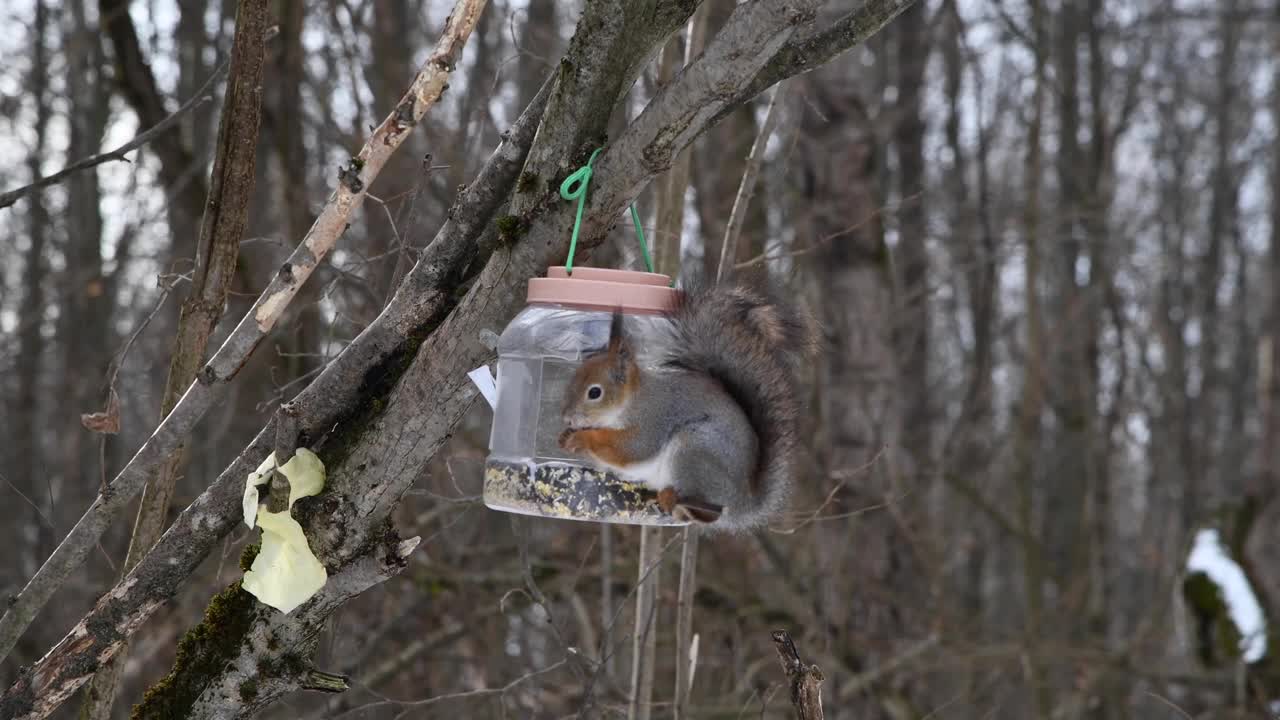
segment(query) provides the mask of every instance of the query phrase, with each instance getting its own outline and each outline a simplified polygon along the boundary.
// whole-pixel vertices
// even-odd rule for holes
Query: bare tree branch
[[[789,77],[807,72],[828,62],[876,33],[917,0],[870,0],[838,19],[819,32],[802,38],[793,38],[777,51],[752,81],[739,92],[736,99],[741,102],[750,99],[775,84]]]
[[[775,88],[769,103],[764,121],[752,145],[726,227],[716,277],[716,283],[729,281],[734,265],[731,259],[736,257],[736,248],[748,206],[754,193],[767,144],[778,122],[780,102],[787,96],[788,83],[784,81]]]
[[[190,293],[182,308],[161,409],[162,416],[172,411],[204,360],[211,335],[224,312],[228,291],[235,277],[240,242],[246,229],[254,186],[261,111],[262,81],[269,21],[266,5],[258,0],[239,0],[230,63],[232,69],[221,116],[210,193],[198,239]],[[145,486],[123,568],[126,575],[155,544],[164,530],[175,485],[185,454],[185,444],[179,444]],[[123,662],[112,662],[98,672],[86,694],[80,720],[106,720],[110,717]]]
[[[501,203],[513,190],[549,98],[551,85],[548,81],[507,134],[475,181],[462,192],[449,218],[406,279],[392,304],[292,402],[298,412],[299,433],[304,437],[320,437],[352,414],[359,401],[372,401],[370,380],[403,355],[409,338],[439,324],[454,302],[458,286],[467,278],[468,268],[483,256],[477,240]],[[245,476],[270,452],[277,436],[274,418],[201,496],[177,518],[151,552],[85,616],[77,626],[25,674],[44,687],[74,689],[87,680],[99,664],[110,659],[133,632],[175,594],[180,584],[237,522]],[[22,677],[0,699],[0,715],[15,701],[20,708],[24,689]]]
[[[53,593],[81,563],[118,512],[137,494],[152,471],[180,446],[209,408],[221,399],[250,354],[277,323],[295,295],[332,248],[363,200],[366,188],[415,125],[444,92],[449,75],[480,10],[470,14],[455,13],[431,56],[419,71],[404,98],[375,131],[347,167],[340,170],[338,187],[306,236],[277,273],[257,301],[187,389],[181,400],[94,503],[19,595],[0,621],[0,658],[6,657],[19,637]]]
[[[530,145],[550,92],[547,84],[509,132],[475,182],[460,195],[459,204],[399,291],[415,300],[393,303],[292,403],[299,409],[299,432],[317,438],[350,413],[362,390],[369,388],[364,379],[402,352],[405,337],[438,323],[452,305],[450,299],[477,253],[476,239],[502,199],[510,193]],[[235,524],[245,477],[270,451],[277,432],[273,419],[201,496],[178,517],[154,549],[47,655],[30,670],[31,675],[47,677],[46,684],[84,682],[98,662],[104,662],[119,650],[115,640],[126,638],[176,592],[181,583]],[[0,709],[17,688],[16,684],[0,701]],[[83,641],[89,627],[102,631]],[[123,618],[137,618],[132,624],[121,624]]]
[[[173,113],[127,142],[110,151],[84,158],[49,176],[41,178],[30,184],[0,194],[0,209],[8,207],[24,197],[42,188],[57,184],[73,174],[112,161],[127,161],[126,154],[145,145],[164,133],[174,128],[185,115],[213,100],[213,88],[231,64],[229,59],[215,70],[203,87]]]
[[[144,55],[139,35],[130,14],[128,0],[98,0],[100,24],[112,50],[115,82],[120,92],[139,119],[139,126],[158,126],[168,115],[165,101],[149,63]],[[209,191],[203,172],[203,160],[189,147],[181,133],[160,133],[155,136],[151,149],[160,161],[160,175],[172,196],[168,208],[170,231],[177,238],[195,237]]]
[[[780,630],[774,632],[772,636],[779,659],[789,682],[791,701],[795,709],[798,720],[822,720],[824,716],[821,699],[821,685],[825,678],[822,672],[816,664],[807,666],[802,662],[797,649],[788,632]]]

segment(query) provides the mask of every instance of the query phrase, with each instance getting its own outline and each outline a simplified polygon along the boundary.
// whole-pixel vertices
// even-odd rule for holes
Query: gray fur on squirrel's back
[[[733,519],[738,530],[759,525],[784,507],[795,476],[800,408],[800,392],[797,374],[804,360],[812,355],[817,347],[816,327],[810,316],[801,309],[787,306],[765,289],[739,285],[686,290],[673,314],[674,349],[665,357],[665,365],[704,373],[719,381],[733,400],[742,408],[757,434],[759,451],[755,473],[747,481],[755,508]]]

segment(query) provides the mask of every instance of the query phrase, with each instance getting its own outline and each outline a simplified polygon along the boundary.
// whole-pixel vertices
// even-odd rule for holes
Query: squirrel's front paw
[[[583,450],[584,446],[576,430],[567,427],[559,436],[557,441],[559,446],[563,449],[570,452],[577,453]]]

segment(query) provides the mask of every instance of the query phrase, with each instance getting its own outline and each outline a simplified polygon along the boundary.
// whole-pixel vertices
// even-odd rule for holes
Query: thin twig
[[[39,179],[32,183],[0,194],[0,209],[11,206],[20,199],[40,189],[60,182],[72,174],[112,161],[128,162],[126,154],[146,144],[176,126],[179,120],[192,111],[213,100],[212,89],[231,65],[229,57],[212,74],[203,86],[185,103],[176,111],[155,125],[113,150],[84,158],[53,174]]]
[[[692,639],[692,622],[693,600],[697,587],[697,559],[699,540],[698,528],[692,524],[685,527],[682,533],[682,548],[677,602],[676,633],[676,677],[674,707],[674,719],[681,720],[686,717],[696,657],[693,652]]]
[[[545,668],[527,673],[498,688],[485,688],[452,694],[438,696],[416,701],[405,701],[388,699],[368,704],[354,708],[337,716],[332,720],[339,720],[353,714],[366,712],[373,709],[393,705],[415,710],[420,710],[440,703],[458,700],[471,699],[496,695],[504,695],[521,684],[538,676],[552,672],[566,666],[569,659],[565,658]]]
[[[633,655],[628,713],[628,720],[646,720],[650,717],[656,643],[655,623],[660,575],[661,554],[657,550],[660,534],[660,528],[642,526],[639,559],[639,578],[637,584],[635,626],[633,637]]]
[[[754,194],[759,173],[768,142],[778,122],[780,101],[786,97],[791,81],[785,81],[775,87],[762,125],[749,153],[726,228],[721,248],[721,253],[716,276],[716,283],[727,281],[734,266],[731,260],[736,254],[736,249],[747,209]]]

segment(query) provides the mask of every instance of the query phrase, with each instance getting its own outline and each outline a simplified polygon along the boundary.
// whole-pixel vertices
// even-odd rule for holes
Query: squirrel
[[[607,347],[584,360],[569,383],[561,413],[565,428],[558,440],[563,449],[583,455],[627,479],[657,490],[660,509],[682,520],[708,524],[711,529],[744,530],[758,528],[783,509],[793,484],[798,445],[800,405],[799,370],[817,351],[817,329],[811,316],[797,307],[788,307],[760,288],[736,285],[680,292],[667,332],[658,341],[658,359],[653,367],[641,367],[619,310],[613,314]]]

